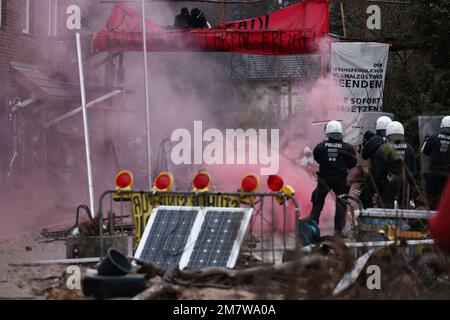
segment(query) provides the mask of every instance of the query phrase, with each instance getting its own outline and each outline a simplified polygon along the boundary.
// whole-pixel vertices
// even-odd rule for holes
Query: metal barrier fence
[[[288,248],[295,248],[298,244],[298,224],[300,215],[298,203],[294,197],[281,193],[214,192],[184,192],[137,190],[120,191],[114,190],[107,190],[100,196],[98,213],[101,257],[105,255],[104,240],[105,229],[104,231],[105,212],[110,215],[118,210],[121,224],[124,225],[125,210],[131,210],[133,219],[135,248],[144,230],[149,217],[153,209],[161,205],[178,206],[193,206],[206,207],[253,208],[250,226],[241,248],[241,254],[247,254],[258,259],[262,263],[275,263]],[[295,220],[293,231],[288,232],[288,215]],[[276,217],[282,215],[282,227],[276,227]],[[111,224],[113,219],[109,219]]]

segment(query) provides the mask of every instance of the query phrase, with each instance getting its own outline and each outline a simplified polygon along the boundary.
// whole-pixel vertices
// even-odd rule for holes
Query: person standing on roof
[[[385,208],[395,208],[396,200],[399,208],[407,208],[409,202],[413,197],[412,187],[413,177],[416,171],[416,156],[413,147],[405,141],[404,128],[402,124],[397,121],[393,121],[386,127],[386,136],[389,141],[379,147],[373,159],[373,174],[380,199],[381,206]]]
[[[365,182],[361,190],[360,199],[362,203],[364,208],[369,208],[373,207],[373,197],[376,190],[373,183],[374,179],[372,167],[373,167],[373,159],[379,147],[383,144],[387,142],[386,135],[386,129],[388,124],[392,122],[391,118],[386,116],[382,116],[377,119],[376,124],[376,133],[374,134],[369,131],[365,132],[362,151],[362,158],[366,160],[370,160],[369,171]]]
[[[426,189],[427,197],[430,201],[430,205],[433,209],[436,208],[449,175],[450,171],[450,116],[447,116],[442,119],[440,127],[441,129],[440,133],[427,137],[422,147],[422,153],[425,155],[430,157],[429,172],[426,182]]]
[[[349,189],[347,185],[347,180],[348,170],[356,166],[357,162],[355,150],[351,145],[343,141],[343,129],[341,123],[337,121],[329,121],[326,126],[325,131],[328,140],[323,141],[316,146],[313,152],[314,158],[319,165],[317,188],[313,191],[311,199],[313,206],[311,213],[311,218],[319,225],[319,220],[325,201],[327,195],[331,190],[335,193],[336,199],[336,209],[334,223],[335,235],[342,236],[346,221],[346,203],[338,196],[348,193]]]
[[[193,8],[191,11],[191,15],[193,20],[193,28],[211,28],[211,26],[207,20],[204,14],[201,10],[197,8]]]
[[[186,29],[193,28],[193,21],[192,17],[189,12],[189,9],[185,7],[184,6],[181,10],[180,14],[176,15],[173,26],[177,29]]]

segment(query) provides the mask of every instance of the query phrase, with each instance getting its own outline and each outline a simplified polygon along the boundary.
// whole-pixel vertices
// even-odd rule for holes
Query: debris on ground
[[[113,298],[134,299],[320,299],[450,299],[450,264],[448,258],[433,247],[412,260],[408,255],[408,246],[394,245],[374,250],[362,265],[357,264],[357,259],[341,239],[325,235],[319,244],[309,253],[297,252],[280,264],[262,264],[249,255],[241,255],[235,269],[219,268],[188,269],[164,268],[143,260],[133,259],[133,267],[127,276],[142,277],[145,288],[131,297],[117,297],[107,292],[96,296],[103,299]],[[97,297],[83,294],[83,288],[68,288],[73,273],[67,268],[74,265],[60,264],[27,264],[27,262],[45,259],[49,261],[64,260],[65,254],[64,242],[41,243],[38,235],[31,234],[17,239],[1,241],[2,263],[0,267],[0,297],[8,299],[93,299]],[[367,284],[372,274],[367,268],[374,265],[381,269],[381,290],[369,290]],[[346,273],[350,272],[358,268],[359,275],[354,274],[347,288],[336,293],[335,289]],[[99,266],[97,262],[75,265],[80,271],[82,280]],[[34,248],[25,255],[17,255],[16,247],[33,246]]]

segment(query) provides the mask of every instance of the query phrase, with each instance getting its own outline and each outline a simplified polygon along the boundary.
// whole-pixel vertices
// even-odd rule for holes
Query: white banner
[[[363,114],[369,112],[381,112],[383,104],[383,94],[389,49],[389,45],[377,43],[332,43],[331,48],[331,75],[333,87],[338,89],[331,90],[330,101],[330,111],[336,119],[343,120],[345,131],[345,140],[353,145],[357,145],[361,143],[364,132],[361,133],[363,126],[361,122],[363,118]]]

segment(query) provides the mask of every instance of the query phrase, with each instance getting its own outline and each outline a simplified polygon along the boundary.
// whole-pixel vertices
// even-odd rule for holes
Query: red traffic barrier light
[[[284,182],[282,178],[280,176],[276,175],[271,175],[268,177],[267,184],[269,188],[269,189],[275,192],[279,192],[283,187],[284,186]]]
[[[256,190],[258,188],[259,184],[259,179],[256,175],[249,173],[250,174],[246,174],[242,179],[241,184],[241,190],[247,192],[252,192]]]
[[[126,170],[124,170],[117,173],[115,180],[116,187],[122,189],[128,188],[131,189],[134,179],[133,180],[133,175],[130,171]]]

